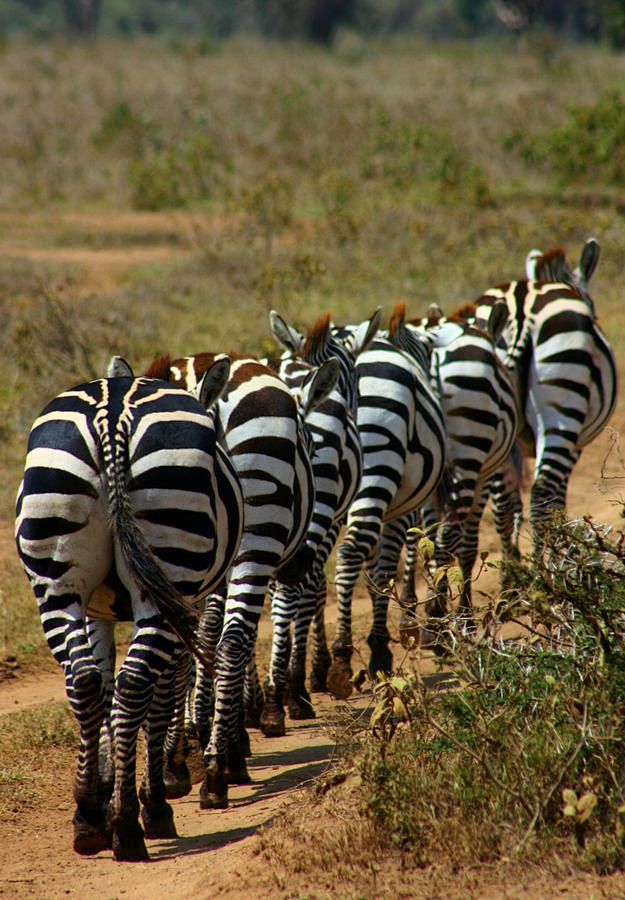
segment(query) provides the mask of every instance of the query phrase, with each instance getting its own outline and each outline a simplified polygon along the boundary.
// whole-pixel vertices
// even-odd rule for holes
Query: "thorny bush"
[[[519,855],[543,860],[551,849],[574,854],[580,866],[604,873],[625,865],[625,782],[624,778],[625,692],[625,534],[585,519],[575,521],[553,520],[545,533],[545,558],[526,560],[515,568],[514,586],[487,604],[477,635],[466,633],[466,623],[453,613],[444,622],[440,639],[446,650],[435,690],[407,653],[400,670],[392,677],[379,677],[374,687],[375,706],[358,755],[366,817],[374,823],[378,837],[413,854],[423,864],[442,852],[459,865],[477,860],[493,862]]]

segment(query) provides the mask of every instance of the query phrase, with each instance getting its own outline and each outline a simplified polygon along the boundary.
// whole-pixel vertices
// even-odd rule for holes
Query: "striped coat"
[[[75,784],[74,849],[86,855],[111,846],[118,860],[147,860],[143,831],[137,819],[138,801],[135,780],[136,738],[142,723],[148,736],[148,762],[141,794],[143,826],[147,837],[175,837],[172,811],[165,799],[163,776],[163,741],[172,710],[174,666],[184,644],[198,654],[206,656],[196,632],[197,615],[190,604],[216,587],[224,578],[239,546],[243,520],[242,492],[234,468],[219,445],[214,416],[185,391],[161,381],[145,378],[117,377],[97,380],[62,393],[46,407],[31,429],[23,481],[17,495],[16,546],[38,602],[43,628],[51,651],[64,670],[68,699],[80,726],[80,752]],[[133,634],[125,661],[113,682],[112,621],[122,618],[134,621]],[[230,365],[226,358],[208,370],[199,393],[204,403],[212,402],[224,385]],[[100,733],[112,740],[114,771],[99,768]],[[87,615],[92,616],[92,629],[87,632]]]
[[[206,681],[213,671],[202,672],[195,715],[201,743],[205,748],[206,776],[200,790],[200,804],[204,809],[227,806],[227,781],[242,782],[250,780],[245,761],[245,746],[240,744],[240,722],[245,672],[252,652],[265,595],[272,578],[298,582],[310,565],[316,548],[307,529],[313,512],[315,494],[311,454],[313,445],[305,424],[306,418],[334,386],[339,369],[335,362],[313,371],[295,396],[274,372],[256,360],[245,358],[233,361],[230,379],[215,409],[221,432],[244,491],[244,526],[241,542],[227,579],[221,605],[222,628],[217,627],[215,604],[207,609],[203,624],[217,639],[214,662],[214,715],[209,735]],[[172,361],[167,358],[157,360],[149,370],[192,390],[215,355],[205,353]]]
[[[522,418],[520,437],[525,454],[535,457],[534,478],[530,500],[530,516],[537,548],[541,546],[540,531],[548,512],[565,507],[568,481],[583,448],[595,438],[609,421],[616,404],[618,384],[614,355],[597,319],[593,302],[588,293],[588,283],[598,263],[599,247],[593,239],[586,243],[577,270],[571,271],[561,249],[544,254],[534,250],[528,257],[528,279],[504,284],[489,290],[476,301],[478,315],[487,316],[495,303],[503,299],[508,306],[509,320],[504,335],[507,352],[505,363],[515,378]]]

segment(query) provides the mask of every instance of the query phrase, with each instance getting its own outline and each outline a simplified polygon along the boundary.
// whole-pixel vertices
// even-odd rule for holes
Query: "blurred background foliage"
[[[61,35],[74,37],[113,36],[132,36],[158,33],[203,35],[206,40],[219,39],[238,33],[255,33],[274,39],[303,39],[325,44],[331,44],[342,27],[367,35],[386,35],[406,31],[432,38],[463,38],[511,31],[521,34],[538,29],[546,29],[576,40],[604,40],[616,47],[625,46],[625,0],[290,0],[129,0],[0,0],[0,33],[6,35],[17,32],[28,33],[41,38]]]

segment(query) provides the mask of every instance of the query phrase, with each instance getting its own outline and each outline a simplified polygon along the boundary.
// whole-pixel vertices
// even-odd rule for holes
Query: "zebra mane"
[[[388,333],[391,340],[397,340],[400,332],[405,327],[406,303],[403,301],[397,301],[393,307],[389,323]]]
[[[559,247],[549,250],[540,256],[535,263],[535,271],[534,280],[538,281],[553,282],[563,282],[571,285],[575,285],[575,277],[566,260],[564,250]]]
[[[145,373],[145,377],[160,379],[165,381],[169,380],[170,376],[171,356],[166,354],[155,358],[148,369]]]
[[[466,324],[475,317],[477,310],[476,304],[472,302],[466,303],[458,307],[447,317],[447,321],[459,324]]]
[[[328,310],[320,316],[312,327],[308,332],[306,338],[302,351],[302,356],[307,359],[314,358],[316,354],[323,351],[327,342],[330,333],[331,315]]]

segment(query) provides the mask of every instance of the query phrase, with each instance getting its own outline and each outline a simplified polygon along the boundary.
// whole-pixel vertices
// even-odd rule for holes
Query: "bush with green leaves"
[[[557,847],[559,855],[575,854],[579,866],[603,873],[623,867],[625,859],[625,532],[597,525],[589,518],[572,522],[554,520],[545,532],[545,559],[526,561],[515,569],[516,584],[487,607],[478,636],[465,633],[462,621],[452,613],[441,625],[443,681],[434,689],[407,656],[402,669],[392,677],[380,677],[374,687],[376,704],[358,756],[364,813],[374,824],[379,838],[414,854],[419,862],[427,862],[442,853],[459,865],[523,855],[540,859]],[[515,638],[502,638],[503,627],[518,629]]]
[[[625,181],[625,99],[619,89],[611,89],[603,93],[594,103],[585,105],[573,105],[568,109],[566,120],[551,131],[525,141],[520,133],[513,134],[504,143],[508,150],[519,141],[522,154],[528,162],[546,165],[566,183],[603,180],[615,185],[623,185]]]

